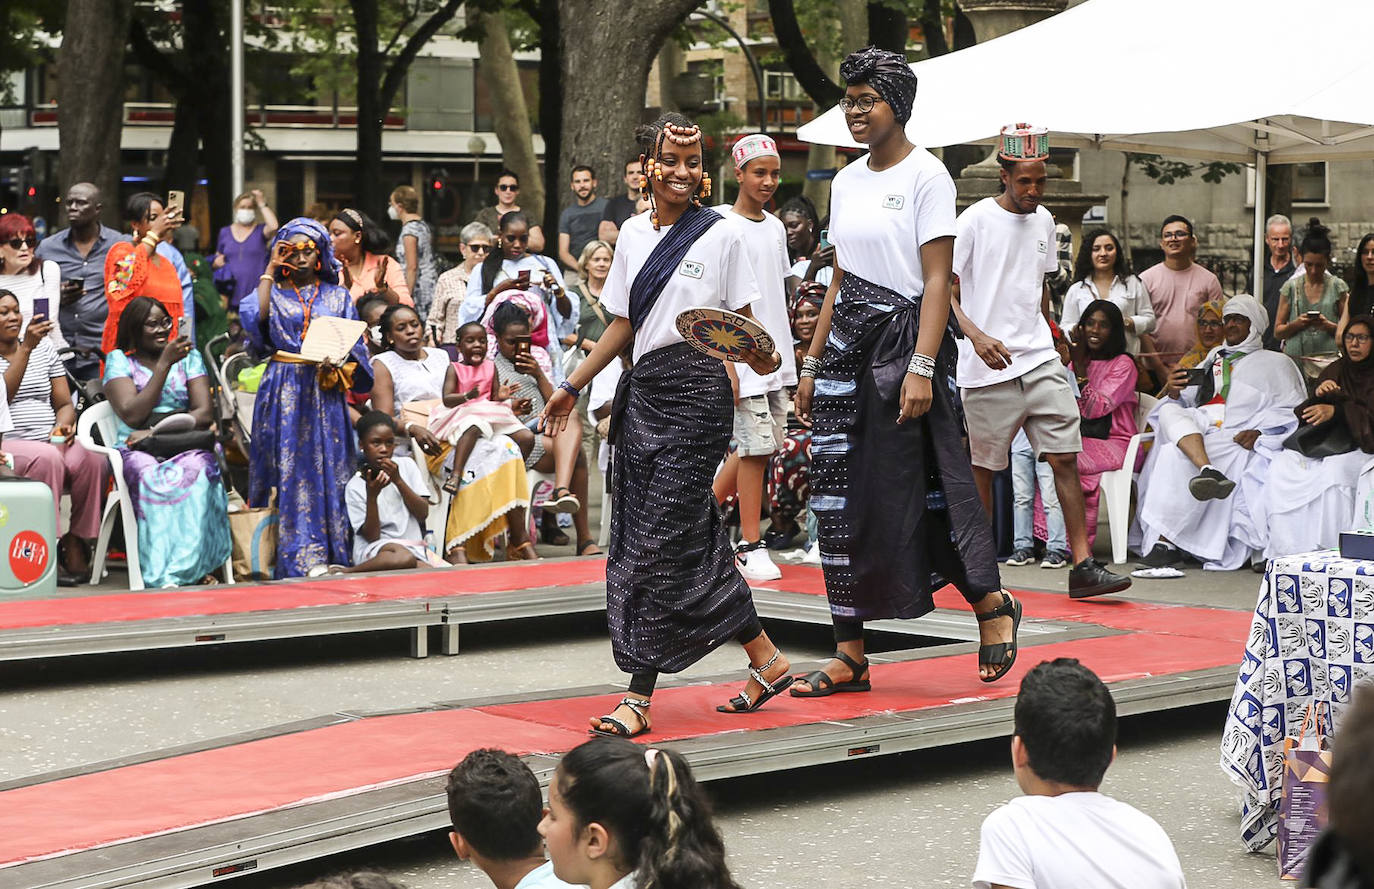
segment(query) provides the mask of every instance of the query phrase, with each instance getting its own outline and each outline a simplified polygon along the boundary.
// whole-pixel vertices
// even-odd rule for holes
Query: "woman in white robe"
[[[1199,385],[1184,385],[1186,371],[1175,372],[1168,391],[1175,394],[1159,406],[1150,419],[1158,437],[1139,479],[1141,494],[1138,518],[1145,550],[1158,562],[1159,546],[1166,552],[1174,547],[1199,559],[1207,570],[1235,570],[1263,551],[1269,541],[1266,524],[1256,520],[1270,462],[1281,452],[1283,440],[1298,426],[1294,410],[1306,397],[1305,385],[1293,361],[1283,354],[1262,350],[1261,335],[1267,327],[1267,313],[1255,298],[1242,294],[1229,299],[1223,310],[1227,341],[1211,351],[1198,367],[1211,376]],[[1198,455],[1198,436],[1204,452]]]
[[[1344,356],[1322,371],[1314,397],[1298,407],[1296,413],[1303,425],[1314,427],[1314,433],[1327,428],[1328,441],[1341,438],[1349,451],[1312,459],[1293,449],[1284,449],[1270,466],[1261,515],[1256,518],[1271,531],[1265,556],[1272,558],[1338,547],[1340,532],[1357,527],[1356,492],[1362,471],[1374,460],[1374,354],[1374,319],[1366,315],[1350,319],[1342,337]]]

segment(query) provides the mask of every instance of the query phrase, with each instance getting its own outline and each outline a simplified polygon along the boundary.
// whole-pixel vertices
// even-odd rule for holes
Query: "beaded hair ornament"
[[[651,189],[650,180],[663,181],[664,177],[663,167],[659,160],[666,140],[680,147],[687,147],[701,142],[703,136],[698,125],[684,126],[668,123],[659,132],[652,154],[644,162],[644,182],[642,186],[642,194],[650,201],[651,215],[651,222],[655,231],[659,230],[660,224],[656,206]],[[703,199],[711,195],[711,180],[709,173],[703,172],[702,180],[697,192],[692,198],[692,203],[700,208]]]

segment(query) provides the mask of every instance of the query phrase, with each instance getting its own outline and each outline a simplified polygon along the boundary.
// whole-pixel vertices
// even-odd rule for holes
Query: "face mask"
[[[255,221],[256,215],[254,210],[250,209],[240,209],[235,211],[235,222],[241,225],[250,225]]]
[[[399,220],[399,215],[397,211],[395,204],[388,206],[388,217],[392,220]]]

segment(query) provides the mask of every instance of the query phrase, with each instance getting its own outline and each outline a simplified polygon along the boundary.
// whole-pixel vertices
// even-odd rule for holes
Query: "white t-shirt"
[[[915,148],[899,163],[878,173],[869,169],[867,155],[853,161],[837,173],[832,184],[829,239],[835,246],[837,264],[842,270],[912,298],[924,292],[924,280],[919,247],[933,240],[955,235],[955,185],[943,163],[923,148]]]
[[[1184,889],[1185,883],[1178,857],[1166,833],[1153,819],[1129,805],[1096,792],[1075,792],[1052,796],[1024,796],[1015,798],[989,815],[982,824],[979,857],[971,883],[978,889],[999,885],[1020,889],[1073,889]]]
[[[691,245],[635,335],[633,359],[637,363],[645,354],[684,341],[675,326],[676,317],[684,310],[702,307],[724,308],[735,311],[758,300],[759,290],[739,229],[723,221],[714,225]],[[671,225],[654,232],[648,213],[628,219],[618,235],[614,259],[601,295],[602,308],[616,316],[628,318],[630,286],[656,246],[671,231]]]
[[[970,206],[958,218],[958,233],[954,247],[953,271],[959,277],[960,303],[965,314],[984,333],[1002,342],[1013,357],[1010,367],[997,370],[988,367],[977,355],[967,337],[959,339],[958,385],[965,388],[977,388],[1017,378],[1056,356],[1052,336],[1041,312],[1045,275],[1058,269],[1054,219],[1042,205],[1032,214],[1019,214],[1005,210],[990,196]]]
[[[818,269],[812,280],[828,287],[833,279],[833,266],[828,265]],[[791,266],[790,274],[800,279],[804,278],[808,270],[811,260],[803,257]]]
[[[414,542],[421,540],[423,535],[419,522],[408,510],[397,486],[392,482],[378,494],[377,505],[379,524],[379,541],[398,540]],[[375,543],[365,539],[359,532],[367,517],[367,495],[366,484],[361,473],[355,473],[346,484],[345,497],[349,520],[355,532],[353,547],[355,565],[365,560],[364,551]],[[401,478],[411,490],[422,497],[428,493],[428,483],[415,461],[407,457],[399,457],[394,459]]]
[[[515,889],[574,889],[573,884],[568,884],[558,879],[554,874],[552,862],[548,861],[531,871],[516,884]]]
[[[734,212],[729,205],[721,205],[713,208],[739,229],[744,240],[745,251],[753,270],[761,295],[752,308],[755,318],[773,338],[782,358],[782,364],[777,372],[762,377],[742,362],[735,365],[741,397],[763,394],[797,384],[794,349],[789,348],[792,338],[788,314],[785,281],[791,270],[786,244],[786,229],[778,218],[765,212],[763,220],[754,220]]]

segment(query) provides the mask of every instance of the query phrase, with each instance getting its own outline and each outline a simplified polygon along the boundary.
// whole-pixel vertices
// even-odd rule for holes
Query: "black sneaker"
[[[1035,561],[1035,556],[1034,551],[1028,548],[1017,549],[1004,563],[1009,566],[1018,567],[1033,565]]]
[[[1203,501],[1214,499],[1225,499],[1231,494],[1235,487],[1236,483],[1214,468],[1205,468],[1189,482],[1189,491],[1196,500]]]
[[[1182,551],[1168,544],[1159,542],[1141,559],[1141,564],[1149,568],[1167,567],[1181,562],[1185,559]]]
[[[1069,573],[1069,597],[1076,599],[1119,592],[1131,587],[1132,582],[1128,576],[1118,575],[1109,570],[1102,562],[1089,558],[1074,566]]]

